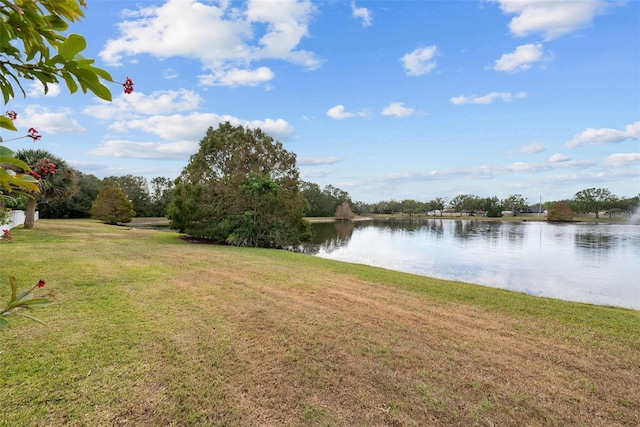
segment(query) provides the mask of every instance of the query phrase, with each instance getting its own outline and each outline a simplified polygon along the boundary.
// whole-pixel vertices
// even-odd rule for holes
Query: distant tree
[[[455,212],[462,216],[462,212],[468,209],[473,196],[461,194],[456,196],[452,199],[451,204]]]
[[[327,185],[322,190],[319,185],[314,183],[301,181],[301,194],[309,204],[309,210],[307,215],[311,217],[328,217],[332,216],[337,206],[344,202],[351,203],[351,199],[348,193],[331,185]]]
[[[484,206],[483,208],[486,213],[486,217],[503,217],[502,212],[503,208],[502,203],[497,196],[492,197],[484,199]]]
[[[90,218],[90,213],[91,205],[98,195],[99,191],[102,186],[101,180],[93,175],[89,174],[85,174],[79,171],[75,170],[78,190],[71,198],[38,205],[40,218]]]
[[[517,214],[527,207],[527,199],[520,194],[509,195],[506,199],[505,198],[502,202],[503,207],[508,210],[511,210],[513,216],[517,216]]]
[[[133,205],[124,192],[119,187],[108,185],[101,189],[91,208],[91,217],[105,222],[110,224],[125,223],[130,222],[135,215]]]
[[[349,203],[345,202],[342,202],[341,204],[337,206],[334,217],[342,221],[349,221],[353,219],[354,215],[350,207]]]
[[[162,217],[166,216],[168,206],[170,205],[171,199],[171,195],[173,190],[174,184],[173,180],[163,177],[156,177],[151,180],[150,209],[149,214],[155,217]]]
[[[194,154],[176,182],[168,214],[172,227],[189,235],[240,246],[279,248],[298,243],[310,236],[310,225],[304,218],[309,206],[300,193],[300,183],[295,154],[285,150],[280,142],[276,142],[260,129],[246,129],[241,126],[234,127],[229,122],[219,125],[218,129],[209,128],[200,143],[200,150]]]
[[[39,193],[31,192],[27,202],[27,209],[25,213],[25,217],[24,228],[30,229],[34,227],[35,221],[35,213],[37,205],[48,205],[71,198],[78,191],[76,171],[60,158],[47,151],[38,149],[17,150],[15,157],[21,160],[30,166],[32,171],[31,175],[37,179],[40,190]]]
[[[443,216],[443,212],[446,206],[447,200],[446,198],[436,197],[438,198],[433,199],[427,203],[428,209],[430,211],[438,211],[440,212],[440,216]]]
[[[593,212],[596,218],[599,218],[599,212],[604,209],[608,208],[615,200],[615,196],[612,195],[608,189],[602,188],[589,188],[577,192],[574,197],[573,202],[576,209],[582,212],[588,213]]]
[[[573,221],[573,217],[575,216],[575,212],[566,204],[562,202],[557,202],[551,206],[547,213],[547,221],[554,222],[566,222]]]
[[[137,216],[149,216],[150,206],[150,201],[149,186],[146,178],[129,174],[122,176],[111,176],[103,179],[103,184],[116,186],[124,192],[132,203]]]
[[[424,213],[425,209],[425,204],[421,202],[412,199],[408,199],[401,202],[401,209],[403,213],[411,216],[415,214]]]

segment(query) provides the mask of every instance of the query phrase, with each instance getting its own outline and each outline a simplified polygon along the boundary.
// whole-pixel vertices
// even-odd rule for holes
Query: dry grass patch
[[[0,336],[4,367],[0,382],[0,425],[123,425],[334,426],[515,425],[581,425],[624,426],[640,424],[640,317],[637,311],[554,302],[555,315],[543,300],[505,291],[485,290],[500,296],[483,302],[484,289],[277,251],[243,249],[184,243],[171,233],[109,227],[87,221],[41,221],[34,232],[16,230],[17,243],[11,243],[11,265],[16,275],[28,275],[34,266],[20,257],[37,240],[40,246],[37,264],[46,268],[48,282],[59,292],[60,304],[38,313],[50,323],[47,329],[22,322]],[[445,297],[439,287],[457,290]],[[31,409],[35,399],[44,409]]]

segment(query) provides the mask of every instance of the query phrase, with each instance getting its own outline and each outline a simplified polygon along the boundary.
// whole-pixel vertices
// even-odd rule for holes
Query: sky
[[[208,129],[226,121],[251,128],[259,127],[296,154],[301,179],[323,186],[332,185],[348,192],[354,201],[370,203],[385,200],[452,198],[460,194],[503,198],[519,193],[530,202],[570,199],[583,188],[606,188],[622,198],[640,194],[640,1],[572,0],[398,1],[224,1],[186,0],[144,1],[89,0],[83,21],[71,25],[69,32],[84,35],[88,45],[84,53],[121,83],[129,76],[135,83],[133,94],[126,95],[118,84],[108,84],[115,98],[109,104],[90,94],[70,94],[64,85],[51,87],[46,97],[39,82],[26,82],[27,97],[18,96],[4,107],[19,114],[15,123],[23,133],[32,126],[43,136],[37,143],[28,138],[3,143],[11,149],[38,148],[48,150],[82,172],[101,177],[126,175],[177,178]],[[5,141],[17,135],[2,133]]]

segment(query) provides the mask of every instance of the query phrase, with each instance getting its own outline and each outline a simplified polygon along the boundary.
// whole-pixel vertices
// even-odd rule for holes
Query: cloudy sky
[[[70,30],[85,35],[89,48],[84,52],[121,82],[129,75],[135,83],[135,93],[125,96],[118,85],[111,85],[114,101],[107,104],[90,95],[69,95],[65,87],[53,87],[45,97],[37,84],[27,84],[28,97],[12,100],[5,108],[19,113],[16,124],[22,131],[34,126],[43,136],[36,144],[28,138],[4,143],[12,149],[43,148],[63,158],[79,170],[101,177],[127,174],[176,178],[197,148],[207,128],[224,121],[262,129],[296,153],[302,178],[322,186],[330,184],[349,192],[354,200],[373,202],[392,198],[426,200],[463,194],[505,197],[522,193],[529,201],[565,199],[588,187],[606,187],[619,196],[636,196],[640,188],[640,1],[587,1],[492,0],[480,1],[202,1],[190,0],[142,1],[89,0],[85,19]]]

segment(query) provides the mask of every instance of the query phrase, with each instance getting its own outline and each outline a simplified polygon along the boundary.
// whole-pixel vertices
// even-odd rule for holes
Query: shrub
[[[573,221],[573,219],[575,212],[565,204],[561,202],[557,202],[549,210],[547,216],[547,221],[556,222],[566,222]]]

